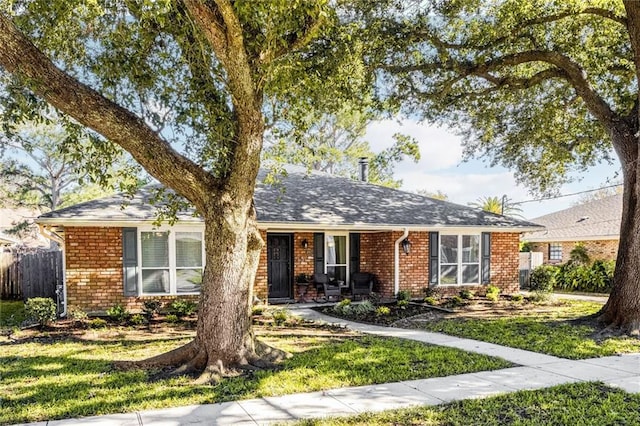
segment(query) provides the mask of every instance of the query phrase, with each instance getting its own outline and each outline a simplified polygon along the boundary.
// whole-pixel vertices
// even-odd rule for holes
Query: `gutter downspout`
[[[66,274],[66,252],[65,248],[64,239],[49,230],[44,226],[38,222],[38,227],[40,234],[49,239],[57,243],[60,247],[62,251],[62,255],[63,259],[62,264],[62,288],[63,306],[61,314],[60,312],[60,317],[67,317],[67,297]]]
[[[400,254],[399,249],[399,245],[404,239],[408,237],[409,233],[409,229],[405,227],[402,235],[395,241],[394,246],[394,296],[399,292],[400,282],[400,275],[399,254]]]

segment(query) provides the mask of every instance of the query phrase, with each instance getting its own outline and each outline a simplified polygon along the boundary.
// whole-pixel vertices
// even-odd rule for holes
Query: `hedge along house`
[[[358,271],[373,273],[376,278],[376,291],[389,298],[401,290],[408,290],[415,297],[423,297],[425,288],[440,288],[445,292],[456,293],[465,288],[481,291],[489,283],[496,285],[506,293],[518,291],[518,246],[521,232],[541,229],[534,224],[435,199],[367,183],[291,167],[279,183],[273,186],[263,183],[266,172],[260,172],[254,196],[259,228],[265,242],[255,280],[254,295],[272,302],[294,300],[298,295],[294,278],[298,274],[326,273],[346,287],[351,274]],[[144,187],[131,200],[120,195],[83,203],[42,215],[37,221],[45,233],[63,243],[65,258],[65,303],[92,312],[101,312],[119,303],[132,310],[139,309],[144,300],[197,296],[204,263],[203,222],[190,211],[179,212],[174,226],[153,226],[157,209],[149,201],[154,194],[154,187]],[[310,289],[307,298],[314,296],[315,289]]]

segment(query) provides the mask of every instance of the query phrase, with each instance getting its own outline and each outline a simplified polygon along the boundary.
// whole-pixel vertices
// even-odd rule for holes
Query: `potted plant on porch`
[[[301,273],[296,275],[295,279],[298,291],[299,302],[303,303],[306,302],[305,297],[306,293],[311,280],[311,276],[306,273]]]

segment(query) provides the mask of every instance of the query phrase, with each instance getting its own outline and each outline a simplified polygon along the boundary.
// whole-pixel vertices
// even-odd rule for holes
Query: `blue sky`
[[[375,153],[387,147],[393,142],[392,135],[398,132],[413,136],[420,144],[421,162],[403,161],[395,167],[395,177],[403,180],[402,189],[409,191],[423,189],[433,192],[439,190],[448,195],[450,201],[461,204],[466,204],[486,196],[501,196],[505,194],[514,202],[533,199],[526,186],[518,185],[511,171],[501,167],[490,167],[486,161],[472,160],[462,164],[462,139],[447,129],[405,119],[401,124],[393,120],[386,120],[373,123],[368,127],[366,137]],[[562,195],[601,187],[611,184],[620,168],[617,162],[612,165],[604,163],[592,168],[586,173],[575,176],[580,179],[565,185],[559,190]],[[547,201],[522,204],[523,216],[529,219],[569,207],[579,200],[580,196],[572,196]]]

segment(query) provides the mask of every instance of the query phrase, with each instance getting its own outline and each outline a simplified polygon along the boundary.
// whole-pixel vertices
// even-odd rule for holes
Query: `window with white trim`
[[[140,284],[141,293],[146,295],[155,294],[198,294],[200,290],[204,268],[204,256],[203,235],[202,231],[182,230],[163,231],[159,230],[141,230],[139,238],[140,262]]]
[[[335,281],[342,286],[348,286],[348,234],[327,234],[325,236],[325,271],[329,277],[330,280]]]
[[[480,253],[480,245],[481,237],[479,234],[473,235],[454,235],[440,234],[440,238],[439,247],[440,251],[439,262],[439,282],[443,285],[476,284],[480,284],[480,262],[481,258]]]

